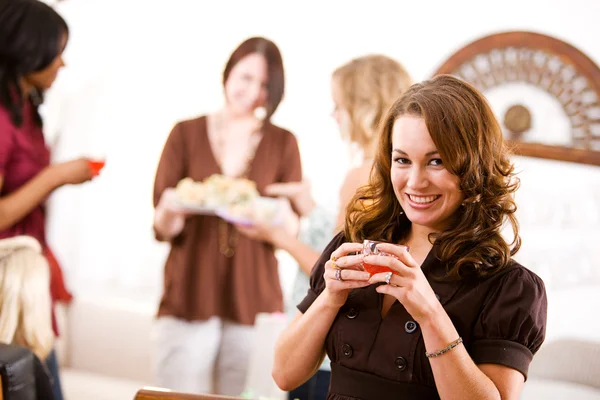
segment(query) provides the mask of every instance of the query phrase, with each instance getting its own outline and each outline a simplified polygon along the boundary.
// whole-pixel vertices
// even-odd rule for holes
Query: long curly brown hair
[[[501,129],[488,103],[482,94],[469,84],[449,75],[440,75],[430,80],[412,85],[404,95],[394,103],[381,123],[379,142],[369,184],[358,191],[346,209],[345,237],[357,243],[365,239],[376,239],[397,243],[407,239],[411,225],[394,193],[391,180],[392,132],[395,121],[403,115],[422,117],[446,169],[459,178],[464,201],[455,214],[446,230],[430,235],[430,240],[437,248],[437,255],[446,266],[450,278],[460,278],[489,275],[509,265],[512,257],[521,246],[518,222],[515,216],[516,206],[513,196],[519,185]],[[513,239],[510,244],[502,237],[501,230],[506,221],[512,226]]]

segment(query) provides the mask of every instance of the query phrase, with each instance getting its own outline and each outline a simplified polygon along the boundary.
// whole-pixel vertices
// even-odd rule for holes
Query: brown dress
[[[332,374],[328,399],[344,400],[439,399],[420,328],[403,306],[396,301],[385,316],[381,318],[382,295],[375,291],[376,285],[352,291],[333,323],[325,342],[326,351],[331,360]],[[452,320],[469,354],[476,364],[489,363],[504,365],[520,371],[526,378],[529,364],[545,338],[547,302],[543,281],[535,274],[515,262],[508,268],[488,278],[470,282],[439,282],[430,278],[444,275],[445,268],[436,256],[435,245],[424,262],[422,268],[439,300]],[[346,241],[342,232],[332,240],[315,265],[311,277],[311,286],[306,297],[297,307],[304,313],[326,286],[323,277],[325,263],[336,248]]]
[[[183,231],[171,241],[171,249],[165,265],[163,294],[158,311],[158,316],[171,316],[189,321],[206,320],[214,316],[238,323],[252,325],[258,312],[281,312],[283,308],[282,294],[273,247],[263,242],[255,241],[238,234],[233,257],[227,258],[220,251],[220,241],[229,241],[234,228],[228,224],[225,234],[219,229],[220,219],[214,216],[196,215],[187,218]],[[174,187],[183,177],[190,177],[196,181],[201,181],[213,174],[221,172],[210,146],[207,127],[207,117],[203,117],[178,123],[173,129],[164,147],[157,171],[154,188],[154,205],[156,206],[165,188]],[[301,181],[302,177],[300,156],[297,142],[293,134],[267,122],[263,129],[263,136],[257,148],[248,177],[256,182],[259,192],[263,193],[265,186],[277,182]]]

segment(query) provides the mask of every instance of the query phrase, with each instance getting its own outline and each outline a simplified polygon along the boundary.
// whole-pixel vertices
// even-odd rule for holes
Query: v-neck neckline
[[[211,127],[209,121],[210,116],[206,115],[204,118],[205,136],[211,159],[219,174],[226,176],[224,173],[221,165],[217,159],[216,153],[210,138],[210,132]],[[243,177],[248,178],[252,172],[254,165],[254,163],[261,150],[266,134],[265,124],[262,130],[262,135],[258,143],[257,143],[254,155],[246,167],[244,174],[230,178],[241,178]]]
[[[382,294],[378,293],[378,302],[379,314],[381,318],[382,321],[386,319],[389,315],[392,310],[393,306],[399,301],[397,299],[390,295],[393,300],[384,315],[383,312],[383,308],[386,297],[386,294]]]

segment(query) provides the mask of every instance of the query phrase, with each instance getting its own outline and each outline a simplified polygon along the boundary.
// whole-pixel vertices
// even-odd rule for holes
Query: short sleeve
[[[156,208],[164,190],[168,188],[175,188],[178,182],[186,176],[187,172],[187,166],[184,137],[181,123],[178,123],[171,131],[164,146],[158,166],[155,178],[153,196],[153,203]],[[158,240],[162,239],[155,230],[155,235]]]
[[[310,286],[305,297],[297,307],[304,314],[320,294],[325,288],[325,283],[323,275],[324,273],[325,263],[329,260],[332,253],[342,244],[346,241],[343,232],[340,232],[332,239],[323,251],[312,269],[310,280]]]
[[[9,115],[4,108],[0,107],[0,175],[3,176],[5,175],[7,166],[9,163],[11,154],[13,150],[14,145],[14,141],[15,127],[11,120]]]
[[[528,368],[533,356],[541,346],[545,338],[547,311],[547,300],[544,282],[532,272],[519,266],[502,277],[501,283],[488,295],[478,319],[475,324],[473,340],[468,351],[476,364],[490,363],[503,365],[520,371],[527,380]]]
[[[168,188],[174,188],[180,180],[184,178],[186,174],[186,160],[185,147],[182,125],[179,122],[171,131],[164,146],[157,169],[154,185],[154,206],[157,205],[164,190]]]

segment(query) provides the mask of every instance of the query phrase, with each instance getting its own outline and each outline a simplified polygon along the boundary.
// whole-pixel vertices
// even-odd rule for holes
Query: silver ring
[[[392,272],[388,272],[385,279],[386,284],[390,285],[390,281],[392,276]]]
[[[339,269],[336,269],[335,278],[335,279],[339,281],[343,281],[342,277],[341,276],[341,271],[343,270]]]

